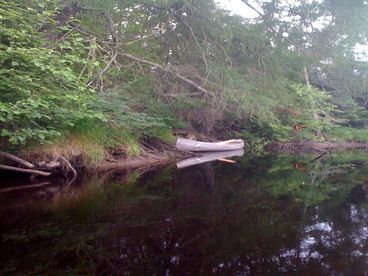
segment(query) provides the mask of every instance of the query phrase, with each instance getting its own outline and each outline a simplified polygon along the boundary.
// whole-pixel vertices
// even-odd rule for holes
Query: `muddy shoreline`
[[[162,141],[156,140],[149,143],[142,143],[140,147],[140,154],[136,156],[131,156],[124,154],[114,155],[106,152],[105,158],[98,162],[92,163],[88,161],[88,156],[81,154],[74,154],[64,155],[58,154],[51,155],[41,151],[23,152],[11,154],[0,151],[0,168],[2,172],[7,172],[16,175],[29,175],[32,177],[47,177],[54,175],[76,176],[85,173],[103,173],[116,170],[124,171],[138,169],[146,170],[154,167],[168,164],[193,155],[179,150],[174,146]]]

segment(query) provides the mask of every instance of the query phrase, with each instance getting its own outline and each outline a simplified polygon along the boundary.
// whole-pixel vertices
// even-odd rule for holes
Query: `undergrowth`
[[[359,129],[357,128],[338,126],[340,127],[336,127],[332,128],[328,135],[328,139],[332,140],[343,141],[367,141],[368,139],[368,129],[364,128]]]

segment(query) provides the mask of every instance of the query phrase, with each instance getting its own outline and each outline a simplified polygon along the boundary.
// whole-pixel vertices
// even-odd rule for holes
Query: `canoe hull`
[[[210,143],[212,142],[203,142],[191,140],[190,139],[178,138],[177,140],[176,147],[181,150],[183,150],[195,152],[205,152],[222,151],[226,151],[242,149],[244,146],[244,141],[241,139],[231,140],[220,142]]]

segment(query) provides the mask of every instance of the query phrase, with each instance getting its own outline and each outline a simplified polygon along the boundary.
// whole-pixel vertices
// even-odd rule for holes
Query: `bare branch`
[[[103,15],[106,20],[108,24],[108,28],[112,39],[114,43],[113,54],[109,61],[106,65],[105,68],[101,70],[99,75],[99,79],[102,79],[104,73],[109,69],[116,59],[118,55],[119,39],[119,37],[116,32],[114,28],[114,23],[110,15],[109,15],[105,12],[100,13]]]
[[[172,12],[172,13],[176,19],[186,27],[189,31],[196,45],[201,52],[203,61],[205,65],[205,75],[209,74],[208,73],[208,63],[206,57],[205,52],[198,41],[198,40],[193,30],[190,25],[183,20],[176,12]]]
[[[261,12],[256,8],[252,5],[250,4],[248,0],[242,0],[243,3],[256,12],[262,17],[264,16],[262,12]]]
[[[140,63],[152,66],[157,68],[161,70],[162,71],[167,72],[173,75],[184,82],[195,88],[200,91],[204,94],[208,96],[214,97],[214,94],[210,91],[201,86],[193,81],[181,75],[177,72],[174,70],[170,70],[169,67],[165,67],[159,64],[140,58],[126,53],[121,53],[120,51],[120,56],[136,61]]]
[[[110,15],[109,15],[105,12],[101,12],[101,13],[104,17],[106,20],[108,24],[108,28],[111,36],[114,42],[115,43],[119,43],[119,38],[115,31],[114,27],[114,23]]]

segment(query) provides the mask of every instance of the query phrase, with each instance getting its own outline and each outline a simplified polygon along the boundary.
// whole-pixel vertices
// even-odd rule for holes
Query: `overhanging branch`
[[[200,85],[184,76],[183,76],[174,70],[170,70],[170,68],[144,59],[142,58],[137,57],[130,54],[120,52],[119,55],[121,56],[137,62],[155,67],[161,70],[162,71],[169,73],[173,75],[177,78],[184,82],[203,93],[204,94],[211,97],[214,97],[214,94]]]

